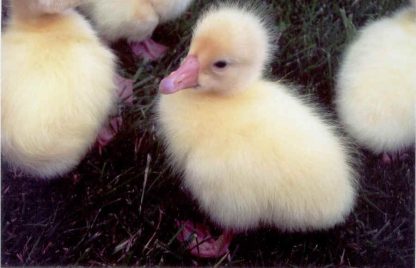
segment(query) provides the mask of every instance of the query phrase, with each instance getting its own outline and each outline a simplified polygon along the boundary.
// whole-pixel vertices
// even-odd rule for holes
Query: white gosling
[[[272,37],[262,19],[249,9],[231,5],[212,8],[202,16],[195,28],[188,55],[177,70],[162,81],[160,87],[161,95],[157,105],[157,111],[160,134],[164,141],[169,159],[175,170],[183,174],[183,183],[209,218],[226,232],[216,241],[209,240],[198,246],[194,243],[190,253],[203,257],[215,257],[225,253],[233,233],[265,226],[273,226],[285,231],[305,231],[329,228],[343,222],[354,206],[356,194],[355,175],[349,160],[349,150],[332,126],[310,105],[294,94],[294,90],[281,82],[264,80],[262,73],[272,54]]]
[[[11,0],[11,19],[2,37],[2,97],[1,101],[2,131],[2,157],[13,166],[20,169],[29,175],[44,178],[51,178],[65,174],[77,166],[95,140],[100,127],[107,118],[115,99],[115,87],[112,82],[115,71],[114,57],[110,50],[102,45],[89,23],[80,15],[72,9],[62,10],[76,3],[71,0],[59,7],[49,7],[45,0]]]
[[[80,7],[81,11],[87,15],[91,19],[97,30],[103,38],[110,42],[114,42],[120,39],[127,39],[131,44],[134,51],[138,54],[141,47],[146,52],[147,57],[154,59],[161,55],[164,51],[164,47],[154,42],[150,38],[157,25],[179,17],[191,4],[192,0],[114,0],[110,1],[94,0],[86,0]]]
[[[346,130],[361,145],[375,153],[392,153],[400,151],[413,145],[415,140],[415,111],[416,77],[416,8],[406,8],[391,16],[370,23],[361,29],[358,35],[346,51],[338,73],[336,91],[336,104],[338,115]]]

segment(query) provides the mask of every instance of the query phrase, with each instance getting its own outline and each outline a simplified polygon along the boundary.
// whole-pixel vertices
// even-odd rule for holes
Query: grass
[[[196,0],[191,9],[179,20],[159,27],[154,35],[155,39],[171,47],[168,54],[161,60],[149,63],[132,57],[123,41],[112,46],[120,59],[120,73],[136,80],[134,107],[124,109],[124,128],[101,155],[93,148],[76,170],[61,179],[46,181],[24,177],[9,170],[2,165],[2,265],[83,265],[87,266],[110,265],[172,265],[183,266],[200,265],[259,266],[285,265],[290,266],[375,266],[414,267],[414,152],[409,152],[407,158],[388,166],[380,165],[379,157],[359,148],[361,164],[359,170],[361,187],[357,207],[345,224],[325,232],[285,234],[275,229],[264,229],[240,235],[231,245],[231,257],[219,260],[201,260],[189,256],[175,239],[179,229],[174,224],[175,220],[192,218],[208,222],[191,199],[180,186],[180,178],[174,177],[167,168],[162,147],[155,135],[152,108],[160,79],[174,68],[185,54],[190,38],[192,27],[201,9],[211,1]],[[300,94],[309,94],[326,110],[333,114],[334,80],[342,51],[358,29],[368,21],[390,13],[404,4],[404,1],[389,0],[371,1],[304,1],[267,1],[276,26],[282,31],[278,52],[268,71],[269,76],[280,78],[300,86]]]

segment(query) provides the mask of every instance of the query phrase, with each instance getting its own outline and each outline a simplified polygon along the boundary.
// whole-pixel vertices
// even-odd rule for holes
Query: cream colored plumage
[[[213,221],[224,229],[239,231],[256,228],[261,225],[274,226],[287,231],[303,231],[328,228],[344,221],[354,205],[356,193],[353,171],[349,162],[348,149],[336,132],[313,107],[294,94],[294,90],[281,82],[271,82],[262,78],[262,71],[271,54],[271,38],[260,18],[250,11],[237,6],[222,6],[210,10],[202,17],[196,26],[188,55],[179,69],[162,81],[160,91],[168,95],[161,95],[157,105],[158,122],[170,161],[175,169],[183,174],[183,183]]]
[[[39,15],[43,13],[51,14],[58,13],[65,11],[66,9],[75,7],[79,5],[83,0],[28,0],[30,1],[26,1],[26,3],[28,8],[27,10],[31,13],[27,16]]]
[[[399,151],[414,144],[415,136],[415,114],[416,74],[416,8],[407,8],[398,12],[391,17],[387,17],[368,24],[359,33],[355,41],[348,47],[341,65],[337,81],[337,91],[336,104],[339,117],[348,133],[356,139],[358,143],[366,147],[375,153]]]
[[[26,0],[11,0],[11,19],[2,37],[2,98],[1,102],[2,120],[2,156],[7,161],[30,175],[48,178],[61,175],[73,169],[79,162],[93,143],[102,124],[107,118],[115,98],[113,80],[115,70],[114,57],[110,51],[100,43],[94,31],[83,17],[71,9],[55,14],[44,14],[41,9],[34,9]]]
[[[113,42],[119,39],[125,38],[129,41],[142,41],[150,37],[157,25],[177,17],[186,10],[192,0],[113,0],[109,1],[95,0],[85,0],[80,9],[92,20],[98,31],[106,40]]]

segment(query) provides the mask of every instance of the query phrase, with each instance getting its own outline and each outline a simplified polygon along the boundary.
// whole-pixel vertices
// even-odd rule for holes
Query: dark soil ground
[[[414,233],[415,153],[409,150],[406,157],[390,165],[383,165],[378,156],[357,147],[357,157],[360,188],[357,206],[345,224],[324,232],[287,234],[275,229],[265,229],[239,235],[232,245],[230,257],[219,260],[202,260],[189,256],[175,238],[179,230],[175,225],[175,220],[192,218],[209,222],[198,210],[197,204],[181,188],[180,179],[172,175],[166,165],[162,147],[155,134],[152,109],[160,79],[174,68],[185,53],[189,43],[192,27],[202,8],[212,1],[196,0],[190,10],[179,20],[159,27],[153,36],[156,40],[171,47],[169,53],[161,60],[149,63],[133,57],[124,41],[112,46],[120,60],[120,74],[136,79],[134,106],[123,110],[124,127],[101,155],[94,147],[75,171],[62,178],[50,181],[26,177],[12,172],[6,165],[2,165],[1,207],[2,243],[1,262],[3,266],[42,265],[151,265],[188,266],[197,265],[260,266],[286,265],[291,266],[333,266],[414,267]],[[357,29],[368,21],[387,15],[407,3],[395,0],[365,1],[356,0],[326,1],[269,1],[270,12],[274,17],[275,25],[281,32],[278,52],[268,72],[271,77],[283,79],[299,86],[301,95],[308,94],[336,119],[333,110],[334,80],[342,51],[354,35]]]

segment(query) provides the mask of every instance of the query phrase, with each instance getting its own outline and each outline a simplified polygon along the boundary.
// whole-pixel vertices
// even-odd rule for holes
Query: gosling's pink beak
[[[170,74],[170,75],[166,77],[160,82],[159,89],[162,94],[171,94],[176,92],[182,89],[190,88],[194,87],[198,85],[199,63],[196,56],[191,55],[186,57],[178,69]]]

